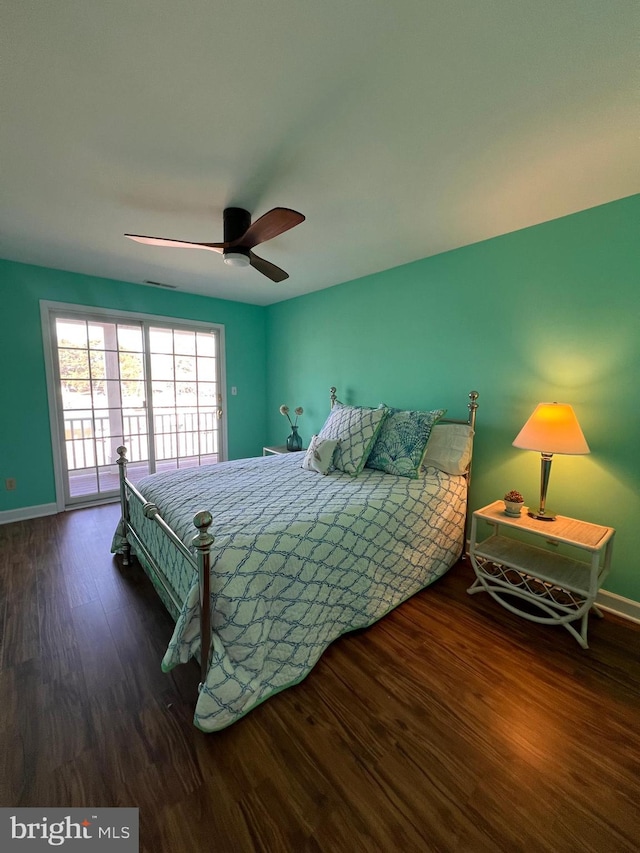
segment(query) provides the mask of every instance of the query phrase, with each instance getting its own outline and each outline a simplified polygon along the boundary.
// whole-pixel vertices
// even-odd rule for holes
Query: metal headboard
[[[476,422],[476,416],[478,405],[479,392],[474,390],[469,392],[468,397],[469,401],[467,405],[468,411],[468,415],[466,419],[458,419],[445,417],[439,420],[437,424],[457,424],[470,426],[475,436]],[[466,555],[467,542],[468,538],[467,535],[469,523],[469,496],[471,480],[471,475],[473,459],[474,442],[472,438],[471,449],[471,455],[465,476],[467,480],[467,495],[465,511],[464,533],[463,552],[462,556]],[[335,386],[330,386],[330,400],[331,407],[332,409],[337,401],[337,390]]]

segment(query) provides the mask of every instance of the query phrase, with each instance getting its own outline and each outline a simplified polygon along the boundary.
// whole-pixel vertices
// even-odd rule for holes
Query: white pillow
[[[334,452],[339,443],[339,440],[327,439],[321,439],[315,434],[311,439],[302,464],[303,469],[309,471],[313,471],[324,475],[328,474],[329,470],[332,466]]]
[[[471,457],[474,432],[470,426],[462,424],[436,424],[432,428],[422,463],[423,468],[431,466],[450,474],[459,475],[466,473]]]

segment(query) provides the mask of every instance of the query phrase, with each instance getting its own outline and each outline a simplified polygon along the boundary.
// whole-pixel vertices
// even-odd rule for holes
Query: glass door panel
[[[54,352],[53,369],[57,391],[57,414],[66,506],[117,496],[119,489],[117,446],[124,445],[127,449],[129,480],[136,482],[149,473],[218,462],[222,457],[222,404],[218,331],[159,325],[142,319],[138,322],[122,322],[105,314],[104,320],[91,314],[66,316],[53,311],[51,325]]]
[[[146,409],[144,394],[144,363],[142,357],[142,327],[93,320],[57,317],[55,321],[55,339],[57,347],[57,377],[60,391],[62,431],[65,447],[64,457],[66,500],[67,504],[118,494],[117,447],[124,443],[130,450],[128,456],[132,463],[129,473],[133,480],[149,473]],[[120,352],[119,341],[124,341],[131,351]]]
[[[149,368],[152,392],[154,446],[157,470],[192,467],[220,461],[220,421],[222,414],[218,364],[218,337],[216,333],[176,328],[169,328],[150,326],[149,331]]]

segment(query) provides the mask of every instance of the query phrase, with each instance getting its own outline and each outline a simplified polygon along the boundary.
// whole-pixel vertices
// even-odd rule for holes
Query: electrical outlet
[[[231,394],[232,396],[236,396],[237,394],[237,388],[236,386],[232,386],[231,389]]]
[[[16,482],[15,478],[6,478],[5,480],[5,484],[6,490],[11,491],[15,490],[16,488]]]

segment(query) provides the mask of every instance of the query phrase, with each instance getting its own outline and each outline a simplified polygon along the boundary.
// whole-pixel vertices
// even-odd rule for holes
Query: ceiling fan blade
[[[239,246],[250,249],[259,244],[270,240],[303,222],[306,218],[301,214],[288,208],[274,208],[259,218],[249,226],[243,235],[229,243],[229,247]]]
[[[251,266],[270,279],[275,282],[280,282],[286,280],[289,276],[285,271],[273,264],[259,257],[252,252],[250,252],[250,258]]]
[[[140,235],[128,234],[123,235],[130,239],[143,244],[155,246],[179,248],[205,249],[211,251],[222,253],[227,244],[204,243],[181,241],[163,238]]]

